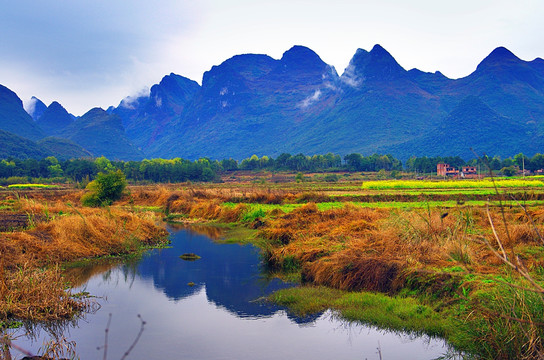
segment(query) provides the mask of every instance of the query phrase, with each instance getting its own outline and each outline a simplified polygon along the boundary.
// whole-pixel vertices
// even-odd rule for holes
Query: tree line
[[[104,157],[93,159],[76,159],[61,161],[51,156],[40,160],[32,159],[15,159],[11,158],[0,160],[0,178],[18,178],[67,179],[75,182],[90,181],[96,178],[99,173],[121,170],[130,181],[166,182],[205,181],[217,180],[221,173],[238,170],[258,170],[308,172],[323,172],[346,171],[354,172],[403,171],[426,174],[436,173],[436,165],[443,162],[458,168],[465,166],[479,166],[484,173],[489,167],[495,171],[504,171],[516,167],[534,171],[544,168],[544,155],[539,153],[529,157],[521,153],[506,159],[485,156],[467,161],[459,157],[411,157],[404,164],[398,159],[389,154],[374,154],[367,156],[356,153],[346,154],[343,158],[339,155],[331,153],[311,156],[300,154],[293,155],[284,153],[275,158],[266,156],[259,157],[255,155],[240,161],[233,159],[214,160],[203,158],[193,161],[180,158],[168,159],[156,159],[137,161],[111,161]]]
[[[209,181],[216,179],[219,171],[218,162],[214,162],[204,159],[193,161],[177,158],[168,160],[162,159],[157,159],[137,161],[111,161],[104,157],[93,159],[76,159],[60,161],[53,157],[49,157],[41,160],[29,159],[22,160],[16,159],[5,159],[0,161],[0,178],[15,178],[15,182],[21,178],[65,179],[77,182],[88,182],[97,178],[98,174],[121,170],[128,180],[137,181],[162,182]]]

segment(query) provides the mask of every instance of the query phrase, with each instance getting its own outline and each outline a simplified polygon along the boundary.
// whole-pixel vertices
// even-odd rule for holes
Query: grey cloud
[[[0,47],[1,58],[21,63],[30,68],[36,68],[53,75],[77,72],[89,73],[96,72],[115,72],[130,64],[132,58],[149,59],[153,57],[159,43],[165,39],[165,34],[180,33],[190,25],[191,21],[186,17],[183,2],[170,0],[157,2],[134,0],[129,2],[121,1],[88,0],[68,1],[40,1],[18,0],[0,5],[0,33],[4,34]]]

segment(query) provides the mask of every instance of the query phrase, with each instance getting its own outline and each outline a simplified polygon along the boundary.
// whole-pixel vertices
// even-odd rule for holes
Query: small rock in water
[[[192,287],[196,285],[194,282],[189,282],[187,285]]]
[[[193,253],[186,253],[181,255],[180,254],[180,258],[184,260],[191,261],[197,260],[201,258],[201,257]]]

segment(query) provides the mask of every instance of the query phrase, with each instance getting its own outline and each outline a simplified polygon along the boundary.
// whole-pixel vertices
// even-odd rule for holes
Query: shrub
[[[503,175],[509,177],[514,176],[516,173],[516,169],[514,166],[510,166],[508,167],[504,167],[500,170]]]
[[[83,195],[81,199],[83,205],[94,207],[110,205],[121,197],[123,192],[127,185],[126,179],[124,173],[120,170],[115,171],[110,171],[107,173],[99,173],[96,179],[89,183],[85,188],[89,191]]]
[[[338,182],[339,178],[339,176],[335,174],[328,174],[323,177],[323,181],[328,182]]]

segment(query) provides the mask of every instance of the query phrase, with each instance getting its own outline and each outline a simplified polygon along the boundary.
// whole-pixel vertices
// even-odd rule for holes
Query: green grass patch
[[[302,316],[319,312],[330,308],[337,311],[344,318],[351,321],[357,321],[381,328],[397,330],[420,334],[424,333],[437,336],[445,336],[448,332],[451,325],[441,314],[435,311],[430,307],[419,302],[413,298],[392,297],[378,293],[362,292],[348,292],[324,287],[305,286],[295,288],[283,289],[271,295],[269,299],[277,304],[286,306],[297,314]]]
[[[453,189],[476,188],[480,189],[487,188],[540,188],[544,187],[544,182],[538,179],[536,180],[512,179],[502,179],[500,178],[493,181],[488,179],[482,180],[448,180],[444,181],[414,180],[394,180],[372,181],[366,181],[361,185],[362,189],[372,189],[376,190],[391,189]]]
[[[257,207],[253,207],[243,215],[241,221],[245,223],[252,222],[259,218],[264,218],[266,215],[266,210],[265,210],[261,207],[255,206]]]
[[[56,189],[60,187],[56,185],[42,184],[12,184],[7,186],[9,187],[7,188],[14,189]]]
[[[233,226],[227,228],[224,234],[218,242],[230,244],[252,244],[259,247],[262,247],[266,244],[266,240],[258,237],[258,230],[252,229],[246,227],[240,226]]]
[[[347,204],[351,204],[357,206],[365,208],[401,208],[399,209],[446,207],[450,208],[460,206],[457,200],[447,200],[445,201],[387,201],[365,202],[347,202],[343,201],[335,202],[326,202],[316,203],[318,210],[323,211],[341,208]],[[258,218],[265,218],[273,209],[278,209],[286,213],[292,212],[295,209],[305,204],[259,204],[245,203],[249,209],[243,217],[241,222],[250,222]],[[489,204],[491,207],[499,206],[499,201],[471,200],[467,200],[462,203],[465,206],[485,206]],[[544,204],[544,200],[529,200],[522,202],[524,206],[536,206]],[[517,202],[510,200],[501,202],[503,206],[518,206]],[[236,203],[223,203],[224,206],[233,207],[237,205]]]
[[[160,206],[148,206],[134,205],[136,206],[132,206],[132,210],[136,212],[145,212],[149,211],[154,212],[162,212],[163,210],[164,209]]]

